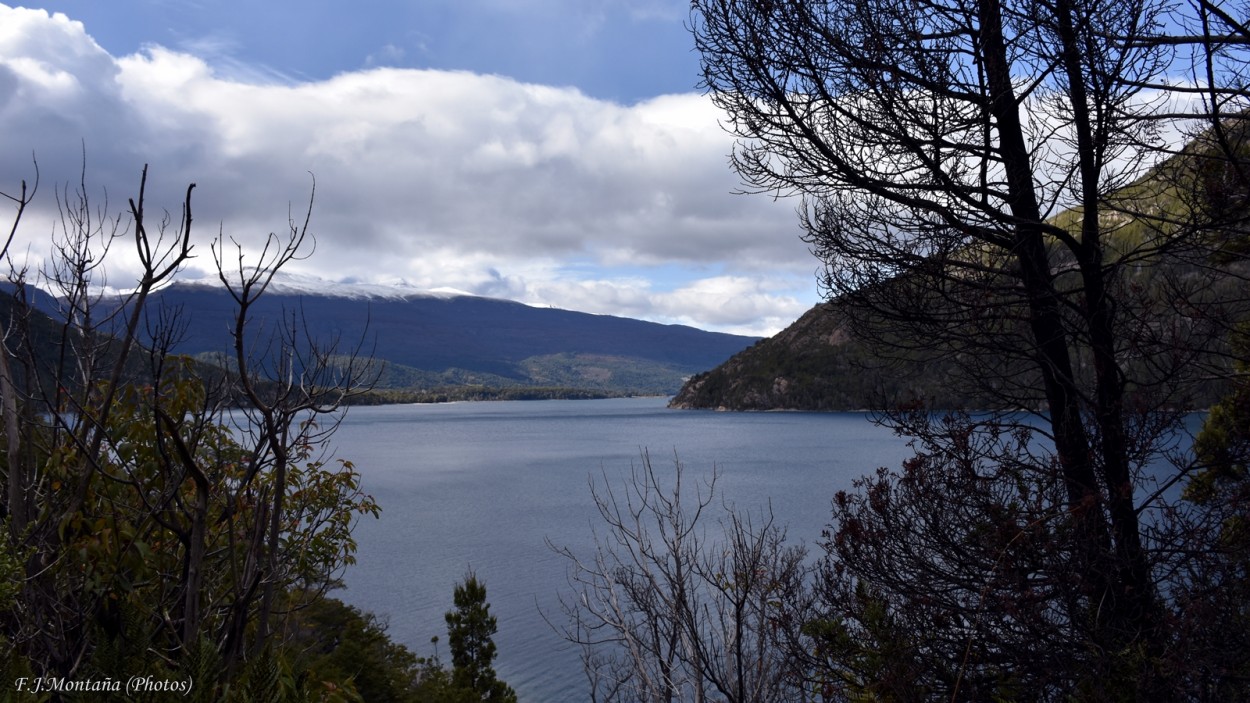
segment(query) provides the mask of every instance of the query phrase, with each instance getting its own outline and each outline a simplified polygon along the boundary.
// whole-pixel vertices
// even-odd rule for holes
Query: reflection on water
[[[793,538],[814,544],[828,519],[830,498],[857,477],[880,466],[897,466],[907,452],[904,441],[859,414],[773,413],[738,414],[667,410],[664,398],[589,401],[539,401],[353,408],[334,440],[338,456],[354,461],[366,488],[384,508],[381,520],[366,519],[356,528],[359,564],[347,572],[344,600],[388,618],[391,635],[423,656],[433,653],[430,637],[440,636],[440,654],[447,659],[444,613],[451,608],[452,589],[470,568],[485,582],[492,611],[499,619],[497,672],[527,701],[580,700],[585,690],[577,649],[563,642],[543,619],[544,612],[562,624],[556,597],[566,586],[564,561],[546,547],[545,540],[588,553],[595,516],[588,485],[589,480],[620,482],[645,449],[660,470],[679,457],[693,477],[707,476],[715,466],[723,499],[742,508],[771,507]]]
[[[443,659],[447,659],[444,613],[451,608],[452,590],[470,568],[486,583],[492,611],[499,619],[497,672],[527,701],[582,700],[586,690],[577,649],[561,640],[544,619],[544,613],[562,625],[556,595],[566,588],[565,561],[546,547],[546,540],[589,554],[597,515],[591,503],[589,481],[620,483],[646,450],[659,471],[679,457],[691,477],[707,477],[715,466],[721,498],[741,509],[773,508],[779,524],[788,525],[791,538],[814,545],[827,521],[832,494],[880,466],[897,467],[910,452],[904,440],[860,414],[772,413],[722,413],[668,410],[662,398],[591,401],[540,401],[353,408],[334,440],[338,456],[354,461],[366,488],[384,508],[381,520],[366,519],[356,528],[359,564],[347,572],[344,600],[388,618],[391,635],[421,655],[433,654],[430,638],[439,635]],[[1190,433],[1199,427],[1203,415],[1192,415],[1185,424]],[[1187,449],[1192,437],[1182,432],[1173,450]]]

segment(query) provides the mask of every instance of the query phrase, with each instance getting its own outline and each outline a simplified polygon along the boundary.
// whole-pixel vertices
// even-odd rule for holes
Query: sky
[[[447,288],[534,304],[754,335],[773,335],[818,301],[817,262],[800,239],[795,200],[735,193],[742,185],[728,165],[734,141],[721,127],[723,117],[699,89],[699,64],[688,29],[688,0],[380,0],[363,4],[317,0],[87,0],[51,2],[29,10],[0,3],[0,192],[13,194],[38,171],[41,188],[10,252],[32,262],[49,254],[59,192],[84,182],[92,203],[118,213],[137,191],[143,165],[148,164],[148,209],[179,212],[187,183],[197,183],[193,198],[195,257],[182,276],[191,279],[213,275],[209,242],[219,234],[238,242],[253,261],[268,232],[284,232],[291,212],[302,218],[315,181],[311,228],[316,252],[289,266],[292,272],[339,282],[400,283],[421,288]],[[135,269],[115,248],[105,284],[122,288]],[[0,226],[9,229],[12,210],[0,210]]]

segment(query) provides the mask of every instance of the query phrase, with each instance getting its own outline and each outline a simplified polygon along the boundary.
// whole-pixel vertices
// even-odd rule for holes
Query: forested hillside
[[[941,362],[899,361],[874,356],[870,347],[850,335],[835,303],[823,303],[812,308],[784,331],[754,344],[715,368],[691,377],[669,403],[671,408],[752,411],[778,410],[845,411],[869,409],[922,399],[936,407],[973,407],[988,400],[971,393],[961,394],[942,382],[950,368]]]
[[[816,305],[785,330],[738,353],[719,366],[691,377],[671,401],[674,408],[752,411],[777,410],[845,411],[922,403],[931,408],[1010,409],[1020,406],[996,391],[960,378],[957,370],[968,356],[956,346],[927,345],[924,339],[900,337],[911,333],[907,328],[849,304],[845,298]],[[1201,263],[1185,258],[1142,263],[1133,255],[1116,262],[1115,277],[1145,299],[1164,300],[1200,280],[1208,297],[1232,301],[1242,298],[1247,265],[1237,259],[1247,246],[1242,232],[1217,233],[1221,240],[1206,243],[1212,254]],[[1210,339],[1202,349],[1172,349],[1174,353],[1192,354],[1193,364],[1212,369],[1208,375],[1189,378],[1182,405],[1190,409],[1204,409],[1219,401],[1226,389],[1225,376],[1232,370],[1226,340]],[[1154,193],[1153,212],[1183,213],[1188,206],[1168,183],[1177,170],[1197,168],[1191,146],[1111,197],[1131,199],[1138,193]],[[1110,256],[1138,251],[1150,237],[1150,224],[1121,213],[1105,218]],[[1194,318],[1194,310],[1164,304],[1161,315],[1148,323],[1163,330],[1213,322]],[[1157,359],[1125,349],[1130,379],[1150,378]],[[1050,219],[1053,225],[1073,232],[1080,228],[1081,212],[1072,209]],[[1016,359],[998,373],[1015,376],[1018,381],[1037,376],[1025,360]],[[1071,271],[1076,265],[1071,255],[1051,242],[1050,253],[1056,269]],[[1244,306],[1233,306],[1221,312],[1234,317],[1218,321],[1225,328],[1244,321]],[[939,291],[929,291],[930,300],[915,302],[918,308],[941,305]],[[906,289],[906,279],[882,284]],[[958,254],[964,258],[979,256],[974,248]],[[1125,324],[1140,325],[1142,320],[1129,320]],[[1025,405],[1031,408],[1044,407],[1040,403]],[[970,349],[978,340],[969,338]]]
[[[278,331],[295,315],[306,334],[342,355],[366,349],[377,376],[376,389],[390,391],[374,398],[481,397],[519,397],[536,390],[572,398],[587,395],[672,394],[690,374],[718,363],[753,342],[755,338],[613,316],[531,306],[512,301],[465,295],[412,294],[391,297],[352,295],[351,286],[324,283],[327,290],[294,292],[277,284],[249,310],[256,326]],[[213,364],[231,349],[235,302],[227,292],[218,286],[176,283],[152,294],[151,307],[178,311],[187,328],[171,349]]]

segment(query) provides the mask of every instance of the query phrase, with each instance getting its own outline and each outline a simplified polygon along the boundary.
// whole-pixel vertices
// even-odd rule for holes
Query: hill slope
[[[691,378],[672,400],[670,407],[734,410],[848,410],[890,407],[920,398],[939,408],[1001,408],[1002,400],[944,382],[957,368],[950,358],[925,361],[927,340],[907,340],[910,351],[890,350],[893,361],[878,359],[869,344],[851,337],[842,323],[836,301],[815,306],[787,329],[738,353],[723,364]],[[1210,236],[1223,236],[1223,253],[1208,261],[1179,259],[1124,266],[1120,278],[1142,307],[1134,313],[1150,320],[1140,325],[1148,333],[1151,326],[1193,327],[1192,311],[1156,304],[1201,281],[1201,295],[1213,300],[1230,301],[1228,319],[1244,324],[1250,315],[1244,288],[1250,265],[1245,259],[1247,244],[1242,229],[1231,234],[1214,232]],[[1142,247],[1146,238],[1160,236],[1141,222],[1124,216],[1110,215],[1107,235],[1110,257]],[[1185,403],[1191,408],[1207,407],[1225,394],[1220,373],[1187,379]],[[1151,192],[1156,207],[1167,212],[1183,207],[1175,195],[1152,180],[1159,178],[1154,171],[1121,192],[1126,200]],[[1228,366],[1222,346],[1227,340],[1215,338],[1193,355],[1189,363],[1212,369]],[[1156,364],[1149,356],[1133,348],[1136,358],[1126,358],[1128,374],[1135,382],[1150,381],[1155,369],[1167,369],[1167,363]],[[1071,291],[1080,289],[1073,264],[1061,250],[1053,262],[1058,277],[1066,277]],[[1051,220],[1061,227],[1076,228],[1078,213],[1067,211]],[[1227,266],[1226,274],[1205,279],[1197,276],[1215,266]],[[1174,168],[1169,161],[1155,170]]]
[[[711,370],[692,377],[669,403],[674,408],[748,411],[773,410],[837,411],[858,410],[921,396],[940,404],[963,403],[970,399],[949,397],[932,379],[945,373],[939,365],[917,362],[904,366],[886,363],[874,357],[868,348],[845,332],[835,303],[822,303],[814,307],[777,335],[760,341]]]
[[[503,388],[542,386],[600,390],[605,392],[673,394],[688,375],[717,364],[753,342],[756,338],[710,332],[684,326],[659,324],[632,319],[529,306],[517,302],[464,295],[424,294],[347,296],[275,289],[262,296],[252,311],[253,334],[265,341],[281,320],[297,316],[310,335],[324,346],[337,340],[340,352],[346,353],[363,340],[362,349],[387,364],[382,387],[424,389],[469,385]],[[235,303],[224,289],[198,284],[175,284],[154,294],[152,304],[179,311],[188,328],[175,351],[193,355],[210,355],[230,350]]]

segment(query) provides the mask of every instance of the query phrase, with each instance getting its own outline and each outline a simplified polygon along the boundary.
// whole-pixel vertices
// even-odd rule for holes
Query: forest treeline
[[[208,364],[171,352],[186,323],[175,308],[150,304],[152,292],[172,279],[192,255],[192,184],[177,218],[148,219],[145,168],[136,195],[123,213],[109,213],[85,186],[54,186],[60,215],[50,258],[39,270],[26,270],[7,254],[38,189],[37,180],[3,196],[15,206],[0,257],[11,267],[0,313],[0,486],[0,700],[168,700],[171,695],[194,701],[515,701],[515,694],[493,676],[495,618],[489,614],[485,588],[470,574],[452,594],[455,608],[448,613],[450,666],[434,657],[418,657],[389,639],[381,622],[328,596],[355,558],[355,521],[378,516],[380,506],[361,489],[360,474],[349,461],[326,458],[342,404],[370,391],[375,377],[371,361],[335,339],[315,339],[293,318],[285,327],[260,329],[248,315],[278,270],[300,255],[310,224],[306,218],[261,241],[259,258],[222,236],[209,249],[236,307],[228,363]],[[128,243],[142,271],[121,307],[101,291],[104,261]]]

